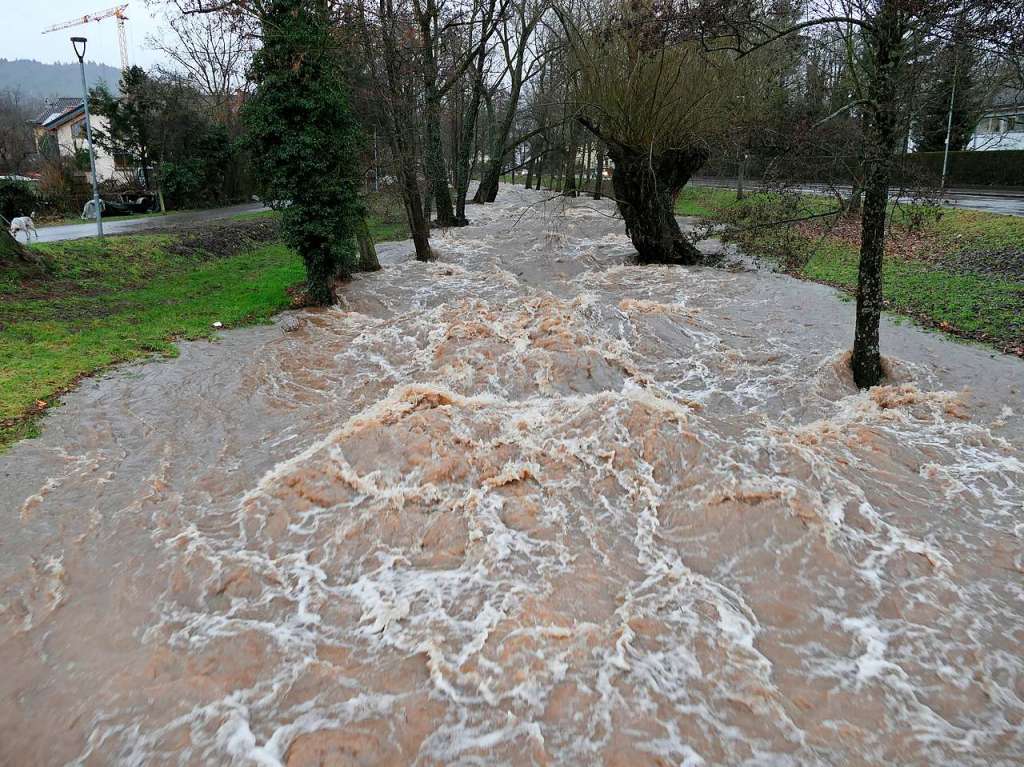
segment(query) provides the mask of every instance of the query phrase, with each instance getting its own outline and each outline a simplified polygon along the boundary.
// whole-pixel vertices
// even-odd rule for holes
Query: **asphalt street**
[[[1015,216],[1024,216],[1024,192],[1018,191],[966,189],[948,189],[943,198],[943,203],[949,206]],[[847,194],[851,189],[847,186],[829,187],[817,184],[807,184],[794,187],[800,191],[819,194],[832,194],[834,189]],[[695,185],[734,188],[736,184],[736,178],[694,178],[690,182]],[[910,202],[909,198],[894,193],[893,198],[903,202]],[[745,185],[749,190],[759,187],[759,182],[751,181]]]
[[[229,218],[241,214],[268,210],[262,203],[246,203],[222,208],[176,212],[158,216],[141,216],[134,218],[106,221],[103,225],[105,235],[134,233],[173,226],[185,226],[198,223]],[[38,242],[50,242],[88,238],[96,235],[96,226],[94,220],[77,224],[42,227],[38,228]],[[24,241],[24,235],[19,235],[19,240]]]

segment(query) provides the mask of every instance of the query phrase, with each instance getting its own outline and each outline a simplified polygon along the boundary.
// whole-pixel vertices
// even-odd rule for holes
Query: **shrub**
[[[204,192],[203,184],[202,161],[197,159],[190,159],[180,162],[165,162],[160,165],[160,184],[164,197],[166,206],[171,209],[177,209],[198,207]]]
[[[765,257],[787,270],[798,271],[804,267],[812,254],[807,241],[792,222],[820,212],[805,198],[795,192],[772,192],[751,195],[742,202],[721,210],[720,215],[724,228],[722,234],[728,239],[737,243],[747,252],[756,257]]]
[[[0,215],[9,220],[17,216],[29,215],[35,208],[37,201],[35,191],[29,183],[19,181],[0,179]]]

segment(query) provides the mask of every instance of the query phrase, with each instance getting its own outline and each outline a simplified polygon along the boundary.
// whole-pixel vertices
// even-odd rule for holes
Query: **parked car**
[[[149,193],[138,193],[136,194],[127,194],[109,195],[100,199],[101,214],[105,216],[124,216],[152,212],[158,209],[157,197]],[[95,215],[93,201],[89,200],[85,205],[81,217],[85,219],[92,219]]]

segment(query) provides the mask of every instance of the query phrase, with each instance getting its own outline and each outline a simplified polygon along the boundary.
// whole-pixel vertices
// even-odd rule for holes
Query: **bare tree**
[[[798,21],[774,16],[771,8],[758,8],[747,2],[724,1],[701,6],[704,40],[712,50],[732,50],[744,57],[805,30],[826,26],[845,37],[850,47],[858,47],[863,52],[854,60],[855,100],[848,106],[859,110],[863,118],[865,179],[857,294],[856,325],[852,359],[853,376],[859,387],[874,386],[884,378],[878,335],[883,302],[882,269],[890,188],[893,181],[895,158],[903,143],[907,114],[900,86],[915,51],[924,40],[965,41],[979,48],[1006,55],[1018,54],[1024,44],[1020,32],[1024,27],[1024,6],[1016,0],[931,0],[925,4],[916,0],[816,0],[806,5]]]
[[[469,71],[467,86],[469,97],[465,107],[457,111],[455,130],[457,150],[453,159],[453,173],[456,196],[455,220],[458,226],[468,223],[465,210],[472,165],[476,152],[480,109],[485,90],[485,81],[489,71],[488,64],[490,56],[489,44],[495,28],[494,21],[495,13],[503,13],[503,7],[499,9],[494,0],[490,0],[484,7],[479,25],[478,40],[473,37],[473,29],[469,30],[475,56],[474,65]]]
[[[465,217],[457,218],[450,193],[441,124],[442,100],[460,81],[464,73],[485,53],[487,42],[493,30],[495,0],[475,0],[468,9],[458,8],[452,9],[442,0],[412,0],[411,9],[420,37],[419,61],[423,87],[423,124],[425,143],[425,165],[431,190],[436,207],[438,224],[445,227],[463,223]],[[479,26],[480,30],[479,39],[467,45],[473,38],[472,30]],[[445,60],[449,64],[446,72],[440,71]],[[461,29],[469,30],[468,36],[456,32]]]
[[[681,189],[707,160],[726,129],[745,119],[742,95],[756,90],[762,62],[743,62],[736,53],[707,51],[697,40],[691,28],[675,24],[675,16],[656,3],[621,0],[601,8],[591,17],[570,18],[564,11],[559,14],[568,34],[578,74],[570,79],[578,121],[606,145],[614,166],[612,180],[616,202],[641,263],[697,263],[702,254],[684,238],[674,217],[674,203]]]
[[[544,56],[542,47],[534,45],[534,34],[548,9],[544,0],[510,0],[496,32],[503,63],[503,70],[494,85],[490,98],[494,99],[507,81],[507,91],[503,97],[504,107],[492,122],[490,139],[488,143],[488,160],[482,172],[480,184],[473,199],[475,203],[493,202],[496,197],[501,174],[514,149],[529,138],[531,134],[512,136],[524,87],[541,70]]]
[[[20,175],[28,166],[35,153],[35,145],[29,120],[38,105],[27,99],[18,91],[0,91],[0,173]]]
[[[174,68],[180,71],[197,90],[212,101],[212,105],[224,124],[233,124],[241,96],[248,88],[247,70],[252,59],[255,32],[238,17],[222,13],[184,13],[189,0],[172,0],[172,4],[164,9],[163,17],[166,29],[162,35],[148,37],[148,45],[168,58]]]

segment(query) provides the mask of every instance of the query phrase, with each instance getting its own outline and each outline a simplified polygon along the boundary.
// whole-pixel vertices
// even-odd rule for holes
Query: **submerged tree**
[[[348,277],[357,265],[356,238],[360,231],[363,208],[359,198],[358,129],[350,109],[333,38],[328,0],[267,0],[260,16],[263,46],[254,57],[252,72],[258,90],[246,105],[245,116],[255,164],[271,199],[283,203],[283,229],[286,239],[301,254],[306,268],[308,301],[322,305],[333,303],[335,277]]]
[[[851,61],[855,98],[848,107],[860,111],[864,128],[863,161],[865,169],[856,309],[856,327],[851,363],[855,384],[864,389],[884,380],[878,332],[883,304],[882,269],[891,187],[898,154],[904,143],[907,105],[902,85],[915,51],[930,43],[977,46],[1001,51],[1005,55],[1019,54],[1022,46],[1020,31],[1024,22],[1024,6],[1017,0],[820,0],[804,3],[798,19],[778,17],[774,0],[765,0],[760,4],[746,0],[716,0],[698,4],[705,38],[715,38],[718,50],[731,50],[744,57],[810,29],[827,27],[860,53]]]
[[[490,134],[486,149],[488,157],[481,173],[481,180],[473,199],[475,203],[495,202],[501,176],[509,159],[517,147],[533,135],[533,131],[524,136],[513,135],[525,87],[541,71],[544,61],[543,51],[538,48],[534,39],[536,31],[547,11],[547,3],[542,0],[514,0],[504,4],[505,11],[495,31],[501,56],[499,60],[502,75],[493,85],[488,97],[488,104],[492,109],[500,94],[503,108],[497,110],[490,124]]]
[[[562,14],[577,67],[573,88],[579,122],[604,143],[613,162],[612,183],[616,202],[641,263],[694,264],[702,255],[681,233],[674,214],[675,199],[692,176],[708,159],[716,141],[726,127],[742,118],[744,79],[749,68],[732,53],[709,53],[695,40],[680,36],[664,6],[651,0],[621,1],[597,19],[579,24]]]

